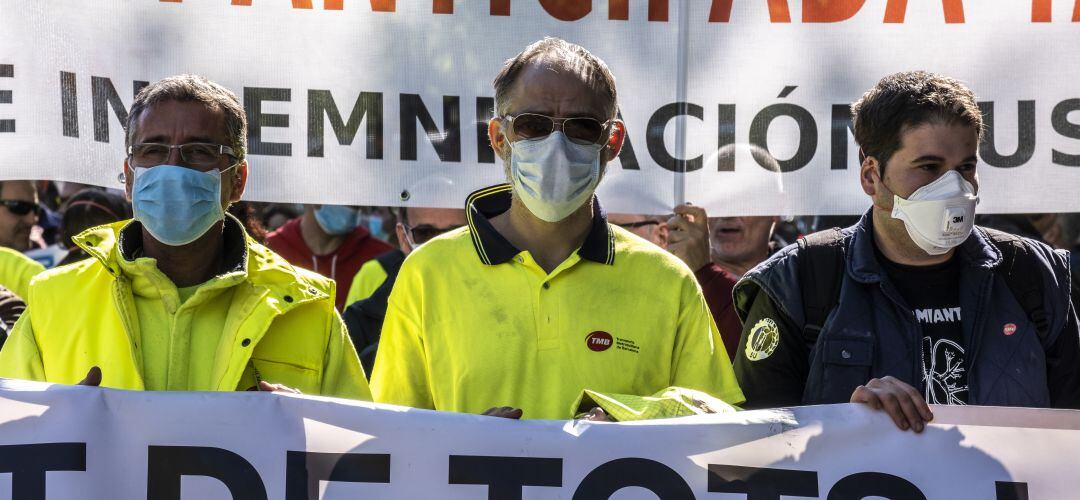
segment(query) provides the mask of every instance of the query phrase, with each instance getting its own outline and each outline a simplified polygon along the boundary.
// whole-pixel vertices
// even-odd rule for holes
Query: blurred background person
[[[303,212],[303,206],[294,204],[282,203],[256,203],[255,205],[260,214],[262,225],[267,232],[272,232],[283,226],[290,220],[299,217]]]
[[[386,314],[387,301],[394,285],[399,270],[406,256],[419,246],[436,237],[465,225],[466,219],[465,209],[453,209],[411,207],[395,209],[398,219],[394,231],[402,247],[386,253],[364,264],[354,280],[348,295],[348,305],[343,313],[343,318],[366,373],[370,376],[376,355],[382,324]]]
[[[57,265],[64,265],[82,260],[90,256],[73,242],[73,238],[87,229],[98,226],[132,218],[131,207],[123,195],[93,187],[83,189],[69,198],[62,207],[62,213],[59,231],[59,246],[63,248],[64,255],[59,260]]]
[[[608,214],[608,222],[619,226],[655,244],[661,248],[667,248],[668,244],[668,228],[666,223],[667,217],[636,214]]]
[[[259,212],[254,203],[245,201],[240,201],[230,206],[227,211],[239,220],[244,227],[248,235],[257,242],[261,244],[265,244],[268,233],[262,223],[262,219]]]
[[[10,180],[0,182],[0,205],[4,205],[0,212],[0,246],[6,247],[22,253],[31,248],[31,232],[34,226],[38,223],[40,211],[38,194],[33,181],[23,180]]]
[[[32,181],[10,180],[0,182],[0,222],[0,284],[21,297],[25,297],[30,279],[37,274],[44,270],[43,266],[22,253],[31,247],[30,237],[32,229],[38,221],[39,208],[37,192]]]
[[[742,216],[740,217],[721,217],[709,218],[711,261],[737,278],[787,244],[775,237],[775,228],[781,217],[775,216]]]
[[[266,245],[294,265],[319,273],[334,280],[337,284],[336,305],[339,311],[344,309],[346,298],[354,277],[364,263],[393,249],[388,243],[373,236],[362,223],[365,219],[358,207],[341,205],[307,205],[303,214],[299,217],[291,220],[267,236]]]

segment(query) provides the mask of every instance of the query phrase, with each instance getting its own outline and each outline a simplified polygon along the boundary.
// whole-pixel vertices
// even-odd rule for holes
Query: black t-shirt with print
[[[911,309],[922,331],[921,347],[924,397],[930,404],[966,404],[968,395],[968,380],[966,367],[959,295],[960,263],[956,255],[945,263],[929,266],[908,266],[891,262],[879,253],[878,258],[885,270],[891,283]]]

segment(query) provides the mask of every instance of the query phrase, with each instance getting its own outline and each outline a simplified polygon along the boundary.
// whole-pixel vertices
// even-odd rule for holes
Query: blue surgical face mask
[[[383,226],[384,222],[383,217],[377,214],[371,214],[367,216],[366,221],[367,227],[370,233],[377,238],[382,239],[386,239],[386,235],[383,230]]]
[[[149,168],[135,168],[132,196],[134,218],[158,241],[170,246],[181,246],[191,243],[203,235],[216,223],[224,219],[224,211],[221,199],[221,171],[215,169],[208,172],[203,172],[175,165],[160,165]]]
[[[350,233],[356,229],[361,221],[359,210],[354,207],[339,205],[321,205],[315,212],[315,218],[317,223],[327,234],[334,235],[344,235]]]

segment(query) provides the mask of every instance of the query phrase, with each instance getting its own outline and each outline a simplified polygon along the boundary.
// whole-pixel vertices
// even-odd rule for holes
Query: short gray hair
[[[547,37],[530,45],[515,57],[506,61],[493,83],[495,91],[496,109],[497,116],[504,116],[508,111],[510,91],[524,67],[531,63],[544,63],[558,69],[564,69],[580,77],[586,85],[597,90],[600,95],[608,98],[603,104],[603,110],[606,118],[615,118],[617,111],[617,95],[614,77],[606,63],[581,46],[553,37]]]
[[[183,74],[166,78],[153,83],[144,88],[137,94],[129,112],[126,128],[126,146],[131,147],[136,133],[136,124],[143,113],[155,105],[167,101],[190,102],[199,102],[211,109],[219,109],[225,114],[225,125],[229,143],[238,161],[246,157],[247,127],[245,110],[236,95],[226,88],[200,75]]]

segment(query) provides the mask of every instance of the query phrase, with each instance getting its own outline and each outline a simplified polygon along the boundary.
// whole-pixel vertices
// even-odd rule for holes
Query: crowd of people
[[[933,417],[929,404],[1080,408],[1080,331],[1073,305],[1072,254],[1080,228],[1071,215],[976,216],[979,188],[977,151],[984,124],[973,92],[953,78],[919,71],[888,75],[853,104],[854,134],[860,150],[859,184],[870,206],[861,217],[713,217],[692,202],[674,207],[670,215],[606,213],[594,192],[626,138],[614,77],[606,64],[583,47],[547,37],[508,60],[494,78],[495,116],[488,124],[489,142],[504,166],[507,182],[475,191],[457,208],[267,204],[241,201],[249,175],[246,114],[235,93],[201,76],[180,75],[152,83],[139,92],[128,113],[122,190],[58,182],[10,180],[0,184],[0,377],[140,390],[298,392],[508,418],[622,420],[807,404],[858,402],[887,412],[900,428],[921,431]]]

